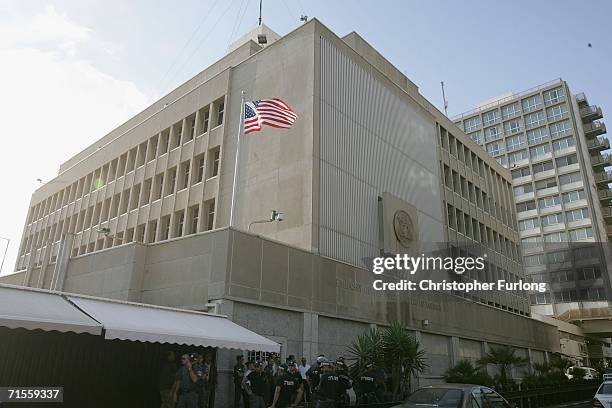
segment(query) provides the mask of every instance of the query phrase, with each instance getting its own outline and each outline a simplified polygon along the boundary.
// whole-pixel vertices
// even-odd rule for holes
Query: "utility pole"
[[[448,111],[447,113],[448,103],[445,97],[444,82],[442,81],[441,80],[442,97],[443,95],[444,108],[445,114],[448,118]]]

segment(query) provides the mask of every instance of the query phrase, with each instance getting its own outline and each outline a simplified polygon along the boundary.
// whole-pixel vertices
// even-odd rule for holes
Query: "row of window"
[[[526,248],[538,245],[543,242],[550,243],[575,242],[585,241],[593,237],[593,231],[591,227],[584,227],[571,230],[567,232],[565,231],[561,231],[545,234],[542,236],[536,236],[523,239],[520,243]],[[531,260],[525,259],[525,266],[531,266],[540,265],[540,263],[530,264]]]
[[[557,291],[553,293],[555,303],[564,302],[596,301],[600,301],[607,300],[606,294],[604,288],[590,288],[586,289],[571,290],[561,291]],[[546,293],[542,294],[538,294],[530,295],[530,300],[531,304],[551,304],[553,298],[550,293]]]
[[[67,224],[65,233],[77,233],[96,225],[100,225],[118,216],[146,205],[203,181],[205,177],[210,178],[217,176],[219,169],[220,151],[217,147],[210,150],[208,154],[210,158],[206,166],[204,153],[195,157],[193,161],[188,160],[157,175],[122,191],[88,208],[83,210],[71,217],[72,223]],[[53,238],[50,226],[44,230],[28,236],[22,249],[22,255],[28,252],[33,248],[40,248],[49,238]],[[56,230],[54,240],[59,240],[62,230]]]
[[[210,230],[215,227],[215,199],[205,201],[201,209],[198,204],[161,217],[139,225],[134,228],[128,228],[124,231],[119,231],[113,235],[102,236],[88,243],[72,248],[72,257],[132,242],[151,243],[157,242]],[[72,229],[76,229],[76,225],[84,215],[80,214],[68,218],[47,228],[50,240],[54,235],[57,240],[53,243],[55,252],[59,249],[59,236],[63,233],[67,233]],[[51,262],[55,262],[56,256],[51,256]],[[42,260],[38,259],[37,266]],[[78,245],[76,239],[74,245]]]
[[[521,100],[503,106],[498,110],[497,108],[483,113],[481,116],[476,116],[468,118],[463,121],[464,132],[468,133],[477,129],[481,126],[488,126],[497,123],[500,119],[505,120],[520,115],[522,107],[522,112],[527,113],[532,112],[537,109],[541,109],[542,106],[549,106],[561,102],[565,100],[565,94],[563,88],[559,87],[543,93],[543,97],[538,94],[530,96]],[[554,117],[552,111],[549,117]],[[564,111],[567,112],[567,106]],[[552,108],[548,108],[547,112]]]
[[[531,166],[527,166],[512,170],[511,173],[512,179],[522,178],[531,175],[535,176],[540,173],[556,169],[560,169],[578,163],[578,159],[576,154],[571,154],[561,157],[555,158],[554,163],[553,160],[548,160],[533,164]]]
[[[584,190],[577,190],[565,193],[561,195],[554,195],[549,197],[541,198],[537,200],[537,208],[543,209],[560,205],[562,202],[566,204],[582,200],[584,200],[586,197]],[[536,200],[529,200],[519,203],[517,203],[516,206],[517,213],[528,211],[536,209]]]
[[[545,215],[539,218],[537,217],[527,219],[519,221],[519,231],[526,231],[538,228],[541,226],[544,227],[552,226],[568,222],[577,221],[589,218],[590,214],[588,208],[582,208],[569,211]]]
[[[486,203],[486,196],[480,201],[482,210],[486,205],[492,215],[501,220],[503,219],[505,224],[512,227],[514,224],[514,215],[512,210],[513,202],[511,195],[511,184],[502,178],[502,176],[496,172],[480,157],[443,128],[440,126],[440,139],[441,147],[447,151],[481,177],[485,179],[488,192],[489,204]],[[468,187],[464,189],[465,182],[459,180],[456,182],[449,181],[453,176],[449,168],[445,166],[444,171],[445,184],[450,188],[468,200],[471,193],[474,199],[471,200],[475,205],[481,194],[476,194],[475,188]]]
[[[519,261],[519,253],[518,246],[508,238],[488,227],[474,218],[451,205],[447,203],[447,221],[450,228],[502,254],[511,259]]]
[[[215,121],[211,126],[215,127],[222,124],[225,110],[224,99],[222,98],[213,103],[212,108],[208,106],[180,121],[101,167],[40,203],[31,208],[27,222],[29,223],[43,218],[56,210],[77,200],[149,162],[190,141],[195,137],[208,131],[210,123],[210,108],[215,115]]]
[[[530,193],[535,192],[539,194],[541,193],[545,193],[545,190],[558,187],[558,184],[564,186],[570,184],[577,183],[582,181],[582,176],[580,172],[571,172],[573,173],[564,174],[559,176],[559,181],[557,184],[557,179],[553,177],[548,178],[536,181],[532,184],[531,182],[519,185],[513,188],[515,196],[519,196]]]
[[[508,138],[504,146],[504,142],[493,142],[486,145],[487,152],[492,156],[497,156],[504,153],[505,151],[510,152],[505,160],[501,160],[501,165],[513,164],[530,158],[533,160],[537,160],[549,154],[553,151],[558,152],[568,149],[575,146],[575,139],[571,137],[547,143],[543,144],[518,151],[514,151],[525,146],[524,141],[517,138]]]

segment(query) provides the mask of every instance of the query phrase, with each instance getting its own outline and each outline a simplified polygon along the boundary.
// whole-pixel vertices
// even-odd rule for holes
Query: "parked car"
[[[409,396],[405,402],[393,408],[414,408],[418,407],[423,408],[429,407],[444,408],[510,408],[512,407],[503,397],[493,390],[487,387],[469,384],[455,384],[450,383],[444,384],[427,386],[419,389]]]
[[[583,370],[584,374],[583,379],[587,380],[591,380],[599,378],[600,376],[599,372],[598,372],[594,369],[589,367],[585,367],[571,366],[566,370],[565,374],[568,379],[573,379],[574,377],[574,370],[576,369]]]
[[[603,381],[605,381],[612,380],[612,368],[605,368],[604,370],[603,377]]]
[[[593,405],[592,403],[593,408],[610,408],[612,405],[612,381],[604,381],[600,386],[597,391],[593,399]]]

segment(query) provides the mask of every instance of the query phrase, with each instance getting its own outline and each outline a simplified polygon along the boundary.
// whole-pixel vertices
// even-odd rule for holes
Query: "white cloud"
[[[0,30],[0,108],[3,120],[1,130],[3,156],[0,162],[0,188],[3,193],[0,210],[0,236],[11,238],[11,242],[2,274],[13,270],[31,194],[37,186],[36,179],[48,180],[55,177],[60,163],[90,144],[146,106],[149,100],[132,82],[121,80],[100,71],[91,63],[79,57],[79,49],[85,46],[89,49],[103,43],[95,40],[93,31],[71,20],[65,15],[50,7],[27,20],[19,20]],[[100,47],[100,54],[107,57],[109,47]],[[4,248],[4,242],[0,242],[0,257]]]

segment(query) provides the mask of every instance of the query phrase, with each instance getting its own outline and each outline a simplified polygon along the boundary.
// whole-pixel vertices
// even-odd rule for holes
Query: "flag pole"
[[[229,226],[233,228],[234,222],[234,217],[236,197],[236,187],[237,181],[238,167],[240,148],[242,127],[244,114],[245,95],[245,91],[241,90],[241,95],[240,114],[237,139],[236,151],[234,171],[233,179],[232,192],[232,198],[230,212],[230,221]]]

